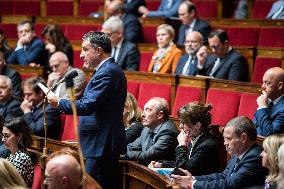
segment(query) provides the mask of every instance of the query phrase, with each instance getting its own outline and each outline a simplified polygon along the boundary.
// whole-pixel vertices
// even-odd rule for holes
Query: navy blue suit
[[[126,0],[124,0],[124,2],[125,8],[127,13],[134,14],[136,16],[140,16],[142,15],[138,12],[138,8],[141,6],[146,6],[146,4],[145,0],[132,0],[129,2]]]
[[[211,26],[205,21],[197,18],[195,24],[193,28],[193,31],[197,31],[201,33],[203,37],[203,41],[206,45],[208,42],[208,35],[210,34],[211,30]],[[187,25],[181,25],[179,29],[179,31],[177,43],[178,46],[184,46],[184,42],[186,38],[185,34],[186,26]]]
[[[16,117],[22,116],[23,114],[22,110],[20,108],[21,101],[20,103],[16,98],[12,97],[7,100],[7,101],[0,103],[0,116],[2,116],[5,120]]]
[[[12,82],[13,94],[13,95],[18,97],[22,97],[21,83],[22,81],[20,74],[15,70],[14,69],[9,67],[6,65],[4,65],[0,71],[0,75],[4,75],[10,78]]]
[[[280,133],[284,133],[284,97],[283,97],[272,107],[262,108],[256,111],[254,115],[254,123],[256,127],[258,135],[267,136],[274,134]]]
[[[183,55],[180,59],[177,65],[175,72],[176,75],[178,75],[182,74],[183,69],[189,57],[189,55]],[[186,75],[191,76],[195,76],[197,73],[197,67],[198,61],[196,57],[194,60],[194,61],[193,65],[192,63],[188,66],[190,66],[188,74],[187,72]]]
[[[142,26],[138,18],[131,14],[124,14],[121,19],[123,23],[124,31],[124,37],[129,41],[134,43],[143,42],[143,31]]]
[[[198,176],[194,176],[197,181],[193,184],[194,189],[214,189],[219,188],[217,189],[238,188],[244,188],[252,186],[263,185],[266,176],[268,172],[266,168],[262,167],[261,158],[260,154],[263,150],[261,146],[254,144],[244,155],[237,165],[238,156],[233,156],[225,169],[222,173],[216,173],[208,175]]]
[[[79,132],[80,140],[80,144],[82,148],[83,154],[86,159],[86,171],[101,184],[103,188],[115,188],[116,181],[109,179],[117,179],[118,169],[118,159],[120,154],[125,154],[126,150],[126,145],[125,132],[123,124],[123,113],[127,90],[126,79],[124,74],[119,65],[115,63],[113,58],[110,58],[104,62],[94,74],[85,89],[82,98],[76,101],[76,106],[78,114],[80,117]],[[58,107],[60,111],[68,114],[72,114],[71,103],[69,100],[61,99]]]
[[[29,65],[29,63],[34,63],[39,64],[42,66],[46,66],[46,62],[47,56],[45,49],[45,45],[44,44],[39,38],[35,37],[36,38],[33,38],[29,45],[28,45],[24,48],[18,49],[20,50],[15,51],[11,54],[7,60],[7,64],[14,64],[25,65]]]
[[[182,0],[173,0],[170,8],[168,8],[168,0],[162,0],[160,5],[157,11],[149,11],[147,17],[165,17],[163,18],[177,17],[178,13],[178,9],[180,4],[181,4]]]
[[[123,70],[136,71],[139,69],[140,59],[140,53],[138,47],[136,46],[137,45],[126,40],[123,40],[119,53],[117,58],[117,62]]]
[[[248,66],[245,58],[239,53],[232,49],[232,50],[228,52],[225,56],[225,57],[221,58],[220,63],[216,70],[213,74],[213,77],[219,79],[223,79],[241,81],[248,81]],[[201,75],[209,76],[217,58],[217,56],[213,54],[207,56],[203,69],[201,70],[198,69],[198,74]]]

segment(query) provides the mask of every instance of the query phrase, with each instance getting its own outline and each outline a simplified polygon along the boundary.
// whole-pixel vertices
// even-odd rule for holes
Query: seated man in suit
[[[144,109],[142,115],[142,123],[145,128],[142,131],[141,136],[137,138],[134,142],[127,145],[127,151],[126,158],[133,160],[139,161],[142,165],[148,165],[151,160],[156,161],[162,159],[169,160],[174,159],[175,149],[177,145],[177,141],[178,131],[175,125],[169,118],[169,110],[167,101],[165,99],[158,97],[154,97],[147,102],[144,106]]]
[[[203,45],[202,40],[203,39],[201,33],[200,33],[196,31],[192,31],[187,34],[186,39],[184,43],[185,47],[185,50],[187,54],[182,56],[179,61],[176,68],[175,73],[175,74],[180,75],[180,74],[190,76],[195,76],[197,73],[197,65],[198,61],[196,55],[196,54],[202,45]]]
[[[21,80],[22,82],[20,75],[17,71],[12,68],[11,68],[6,65],[6,61],[5,61],[3,52],[0,51],[0,75],[4,75],[9,77],[11,79],[13,91],[13,95],[17,97],[21,97],[22,96],[21,85]]]
[[[113,16],[104,22],[104,23],[102,27],[102,31],[110,36],[110,37],[112,48],[111,56],[114,58],[116,63],[118,63],[123,70],[135,71],[138,70],[140,61],[140,54],[136,44],[133,43],[128,41],[124,38],[123,28],[123,24],[121,20],[118,16]]]
[[[145,6],[146,8],[146,4],[145,0],[124,0],[124,3],[126,10],[127,13],[132,14],[136,16],[141,16],[141,15],[138,10],[138,8],[141,6]]]
[[[7,60],[7,64],[12,64],[27,65],[35,67],[40,66],[45,66],[47,61],[46,59],[47,59],[44,43],[38,38],[36,36],[33,23],[30,21],[23,21],[19,23],[17,27],[18,37],[17,45],[15,49],[12,54],[11,54]]]
[[[47,86],[50,88],[57,82],[69,73],[75,70],[77,71],[78,75],[73,79],[74,83],[75,96],[78,98],[82,95],[86,85],[86,80],[85,73],[81,70],[77,68],[72,68],[74,67],[70,66],[68,58],[66,54],[62,52],[58,51],[53,54],[52,55],[49,60],[49,64],[52,71],[48,76]],[[61,82],[58,86],[54,88],[53,92],[58,96],[65,99],[69,97],[68,96],[66,86],[66,82]]]
[[[176,17],[178,12],[178,8],[182,0],[161,0],[161,2],[159,6],[158,10],[154,11],[150,11],[144,6],[140,6],[138,9],[138,10],[142,15],[143,18],[150,17],[161,17],[165,18]]]
[[[283,99],[284,93],[284,70],[279,67],[275,67],[267,70],[263,76],[262,93],[257,99],[258,108],[254,115],[255,119],[254,118],[254,123],[256,127],[258,135],[267,136],[273,134],[280,133],[284,133],[284,97]]]
[[[284,0],[277,0],[277,1],[273,3],[272,7],[268,14],[266,18],[269,19],[284,19]]]
[[[111,2],[110,3],[107,8],[107,13],[109,17],[112,16],[117,16],[121,19],[123,23],[124,33],[124,38],[129,41],[134,43],[143,42],[143,31],[142,26],[140,22],[137,17],[131,14],[125,13],[125,5],[119,0],[115,0]]]
[[[61,120],[59,111],[55,108],[53,108],[46,102],[44,105],[44,100],[45,96],[44,92],[39,88],[38,83],[41,83],[45,85],[45,81],[39,77],[31,77],[30,79],[24,80],[22,84],[24,96],[24,100],[20,107],[24,113],[23,118],[32,130],[33,134],[40,136],[44,136],[44,117],[43,106],[45,106],[46,119],[47,135],[48,138],[57,139],[59,138],[60,124]]]
[[[242,116],[234,118],[227,123],[224,129],[224,144],[228,153],[232,156],[225,170],[221,173],[215,173],[207,175],[197,176],[192,176],[187,170],[182,170],[188,176],[171,175],[174,179],[174,181],[182,187],[188,189],[192,188],[197,189],[210,189],[241,188],[250,188],[248,187],[263,185],[265,180],[265,177],[268,172],[267,168],[262,167],[262,161],[260,155],[263,149],[256,142],[257,133],[252,121],[248,118]]]
[[[208,55],[208,50],[206,46],[201,47],[197,53],[198,62],[197,69],[198,67],[197,74],[200,75],[208,76],[212,78],[232,80],[241,81],[248,81],[248,66],[245,57],[243,56],[232,48],[229,43],[229,39],[226,31],[220,29],[211,32],[208,38],[209,45],[211,49],[213,54]]]
[[[185,1],[180,4],[178,11],[180,21],[181,19],[182,24],[179,29],[179,33],[178,37],[177,44],[179,47],[183,47],[184,45],[187,34],[193,31],[197,31],[201,33],[203,37],[203,41],[206,45],[208,42],[208,36],[211,32],[211,28],[209,24],[205,21],[198,18],[196,14],[196,8],[194,4],[189,1]]]
[[[6,120],[13,117],[18,117],[22,115],[23,113],[20,108],[20,102],[16,99],[13,97],[12,92],[13,91],[12,86],[12,82],[10,78],[6,76],[2,75],[0,75],[0,116],[1,116]]]

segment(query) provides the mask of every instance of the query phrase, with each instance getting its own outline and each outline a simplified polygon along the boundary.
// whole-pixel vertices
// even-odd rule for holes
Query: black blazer
[[[123,23],[124,31],[124,37],[129,41],[134,43],[143,42],[143,31],[142,26],[138,18],[131,14],[124,14],[121,19]]]
[[[219,79],[223,79],[241,81],[248,81],[248,67],[247,62],[244,56],[232,49],[232,50],[227,53],[220,61],[221,61],[215,72],[213,73],[213,77]],[[207,60],[206,58],[205,64],[202,70],[198,70],[198,74],[201,75],[209,76],[217,58],[217,56],[213,54],[209,55],[208,54]]]
[[[5,120],[16,117],[22,116],[23,114],[22,109],[21,111],[20,106],[21,102],[17,100],[13,97],[9,98],[6,102],[0,103],[2,104],[2,108],[0,108],[0,116],[2,116]]]
[[[193,28],[193,31],[197,31],[201,33],[203,37],[203,40],[204,44],[208,44],[208,35],[210,34],[211,30],[211,26],[205,21],[197,18],[196,21],[196,22]],[[185,35],[186,25],[181,25],[179,29],[179,33],[178,37],[177,44],[179,47],[183,47],[184,46],[184,42],[186,37]]]
[[[183,55],[178,62],[175,72],[176,75],[178,75],[182,74],[182,71],[189,57],[189,55]],[[189,66],[191,66],[188,73],[186,74],[189,76],[195,76],[197,73],[197,66],[198,62],[197,58],[195,58],[194,63],[191,65]]]
[[[139,121],[132,123],[130,127],[126,129],[126,144],[132,143],[133,142],[140,136],[142,131],[144,127],[141,122],[137,122]]]
[[[122,69],[125,70],[134,71],[138,70],[140,61],[140,54],[136,44],[130,42],[124,39],[121,46],[117,59],[117,62]]]

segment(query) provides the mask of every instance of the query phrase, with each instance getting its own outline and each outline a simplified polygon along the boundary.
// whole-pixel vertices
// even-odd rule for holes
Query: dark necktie
[[[153,131],[150,131],[148,139],[147,148],[148,150],[153,144],[153,142],[155,134]]]

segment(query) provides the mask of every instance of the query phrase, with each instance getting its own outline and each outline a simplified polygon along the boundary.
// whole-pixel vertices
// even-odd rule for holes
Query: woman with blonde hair
[[[275,189],[276,187],[276,179],[279,173],[278,161],[277,154],[279,148],[284,142],[284,134],[274,134],[276,135],[271,135],[266,138],[265,139],[263,142],[263,147],[264,149],[262,153],[261,152],[262,160],[262,166],[267,168],[269,169],[269,173],[265,181],[265,189]]]
[[[284,189],[284,144],[282,144],[279,149],[277,155],[278,153],[278,162],[279,170],[279,174],[276,179],[277,181],[276,180],[277,184],[277,189]]]
[[[177,63],[182,55],[182,51],[179,49],[177,47],[173,42],[175,36],[175,32],[172,26],[171,26],[167,24],[163,24],[159,26],[158,26],[156,34],[157,44],[158,42],[158,49],[154,54],[148,68],[148,72],[159,73],[174,73]]]
[[[0,159],[0,189],[27,189],[27,188],[24,181],[15,168],[8,160],[1,158]]]
[[[123,120],[125,128],[126,134],[126,140],[127,144],[130,143],[134,142],[140,135],[144,127],[143,126],[140,119],[141,119],[141,116],[142,112],[137,103],[137,101],[135,97],[130,93],[127,93],[127,95],[124,109],[123,116]]]

